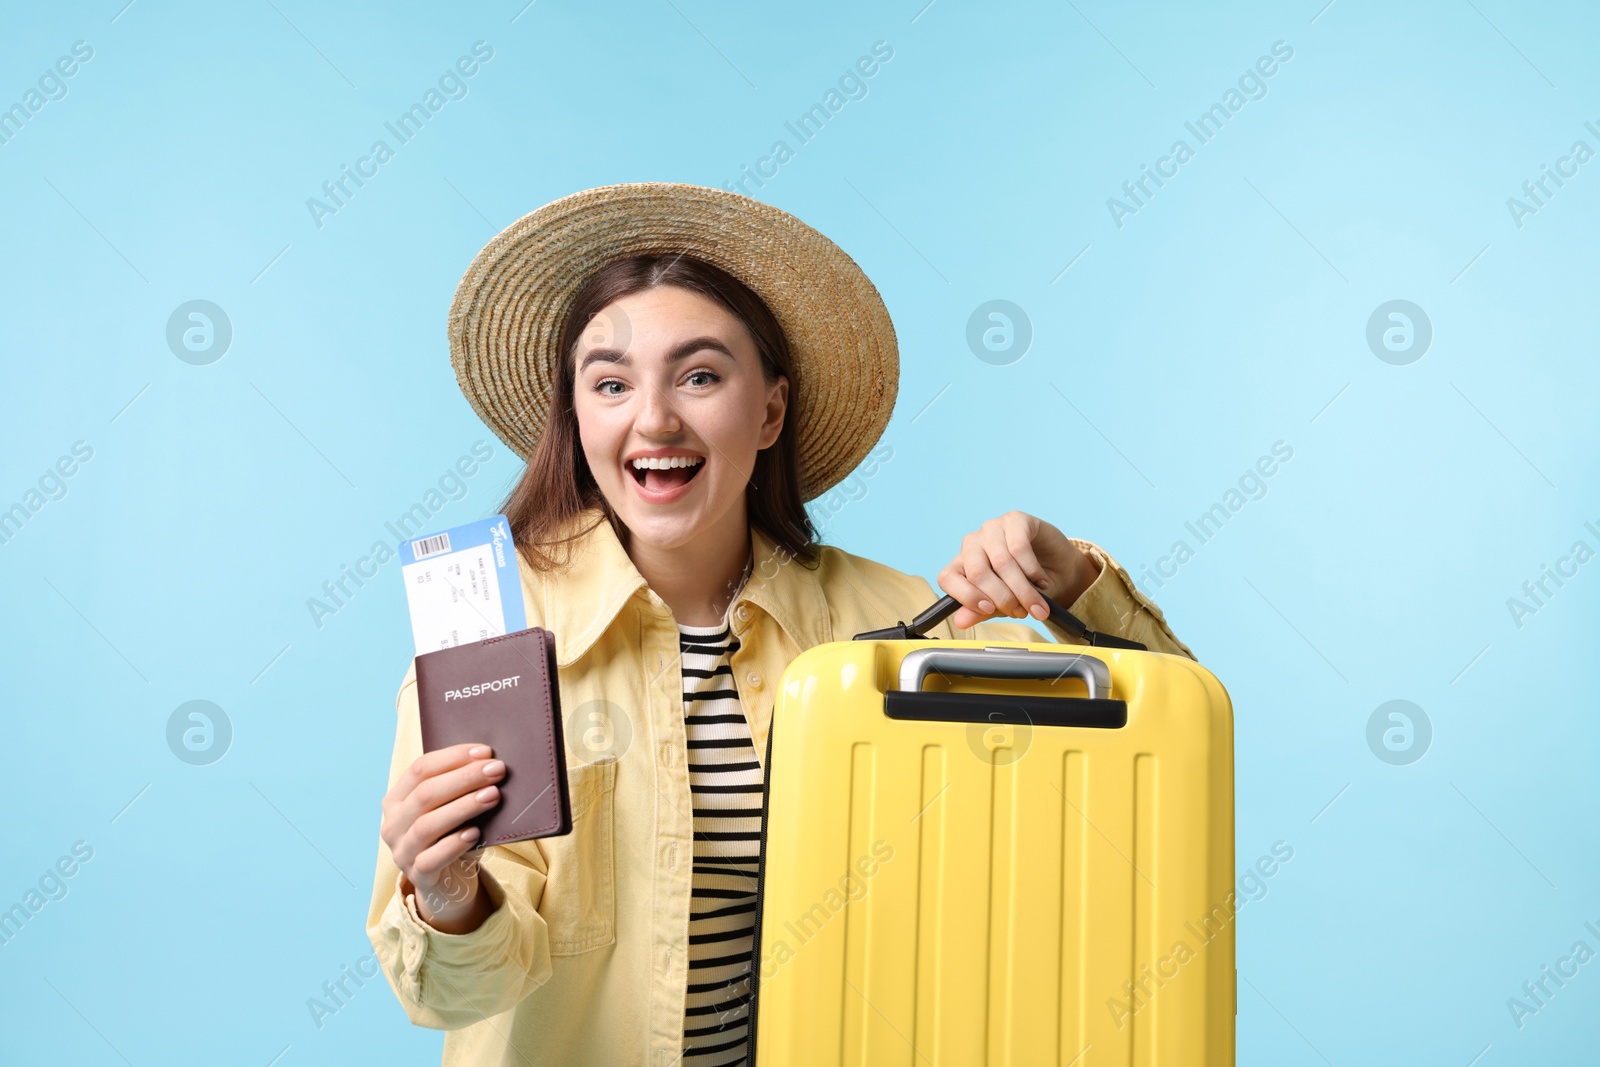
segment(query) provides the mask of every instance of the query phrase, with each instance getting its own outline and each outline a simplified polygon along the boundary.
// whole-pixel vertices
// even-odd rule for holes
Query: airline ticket
[[[525,630],[527,626],[516,551],[505,515],[496,516],[399,543],[399,553],[417,654],[428,652]]]

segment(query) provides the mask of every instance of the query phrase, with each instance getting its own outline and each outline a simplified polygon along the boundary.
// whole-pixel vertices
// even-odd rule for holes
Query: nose
[[[636,421],[636,427],[641,434],[648,437],[654,437],[677,432],[681,426],[681,421],[671,402],[668,394],[652,385],[640,390],[643,396],[642,409]]]

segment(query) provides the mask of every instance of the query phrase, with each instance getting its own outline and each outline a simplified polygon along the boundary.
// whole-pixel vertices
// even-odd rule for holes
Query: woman
[[[857,467],[877,442],[893,408],[899,370],[892,327],[877,293],[847,254],[790,215],[739,195],[693,186],[651,183],[595,189],[556,201],[514,224],[487,246],[466,273],[450,313],[452,353],[459,381],[478,413],[529,465],[504,507],[519,544],[528,621],[555,633],[573,816],[572,834],[474,851],[476,832],[459,824],[496,803],[504,768],[483,745],[421,752],[413,669],[403,683],[368,932],[390,982],[413,1023],[446,1030],[444,1064],[731,1064],[745,1061],[764,753],[777,683],[786,665],[805,648],[913,617],[938,597],[926,580],[818,543],[804,507]],[[1041,520],[1014,510],[969,533],[938,581],[963,607],[929,634],[946,639],[1041,640],[1022,623],[981,621],[996,615],[1045,619],[1044,591],[1094,628],[1142,641],[1155,651],[1192,655],[1111,557]]]

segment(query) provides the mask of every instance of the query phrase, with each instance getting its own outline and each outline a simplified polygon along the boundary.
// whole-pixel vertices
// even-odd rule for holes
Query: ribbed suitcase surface
[[[1232,1065],[1234,1060],[1233,783],[1231,702],[1219,681],[1183,656],[1069,645],[893,640],[830,643],[806,651],[792,662],[781,682],[768,748],[764,870],[760,891],[755,1025],[756,1067],[1022,1065]],[[907,655],[942,655],[912,689],[901,674]],[[948,657],[988,649],[983,672],[1033,677],[979,677]],[[1065,657],[1090,659],[1064,674]]]

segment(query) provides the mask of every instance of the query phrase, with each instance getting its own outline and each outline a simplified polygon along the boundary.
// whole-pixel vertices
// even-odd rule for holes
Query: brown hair
[[[598,486],[582,450],[574,404],[577,348],[582,332],[596,314],[621,297],[661,286],[674,285],[713,299],[740,320],[753,338],[767,383],[784,374],[790,381],[785,418],[777,441],[758,453],[745,493],[748,521],[777,544],[780,556],[811,564],[819,557],[815,530],[801,500],[798,469],[797,429],[800,399],[786,336],[764,301],[737,278],[713,265],[687,255],[640,255],[615,260],[597,271],[577,294],[561,327],[554,395],[546,425],[524,472],[502,506],[516,542],[537,571],[553,570],[565,564],[543,549],[575,542],[595,527],[561,535],[586,507],[599,507],[625,545],[625,528]]]

